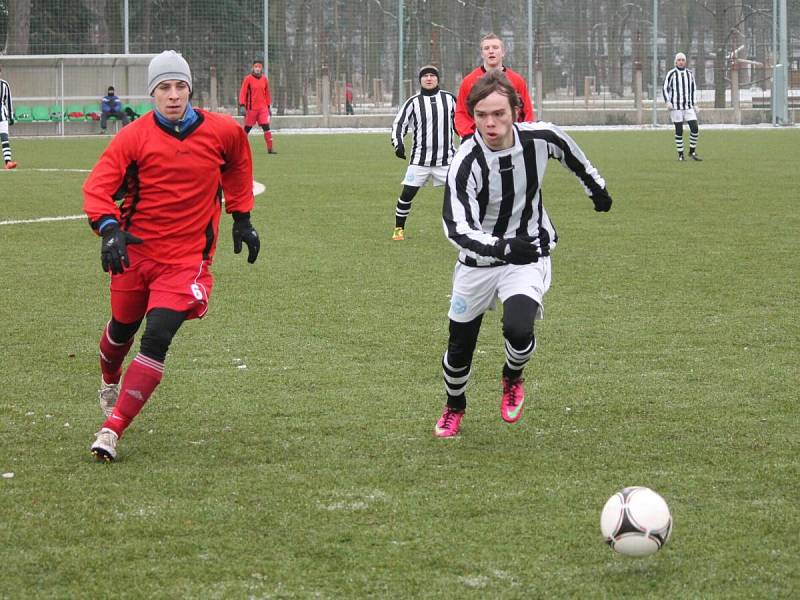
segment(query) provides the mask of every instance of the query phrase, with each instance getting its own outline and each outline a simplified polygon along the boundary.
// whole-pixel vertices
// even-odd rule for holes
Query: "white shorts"
[[[697,120],[695,109],[687,109],[685,110],[674,110],[670,111],[670,115],[672,123],[681,123],[685,121],[688,122],[688,121]]]
[[[433,178],[433,186],[441,186],[445,184],[449,166],[439,166],[429,167],[413,165],[409,165],[404,178],[401,184],[416,187],[421,187],[425,185],[429,178]]]
[[[551,264],[550,257],[542,257],[535,263],[524,265],[507,265],[496,267],[469,267],[460,262],[455,265],[450,308],[448,316],[451,320],[463,323],[470,322],[488,310],[494,310],[497,298],[504,302],[513,295],[522,295],[530,297],[538,303],[539,307],[535,319],[543,319],[543,297],[550,287],[551,277]]]
[[[0,122],[0,134],[8,134],[9,132],[9,122],[4,120]]]

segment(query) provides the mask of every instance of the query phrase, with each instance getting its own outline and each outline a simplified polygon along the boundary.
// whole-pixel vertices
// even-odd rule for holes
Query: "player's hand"
[[[672,111],[673,110],[674,110],[673,104],[668,102],[667,105],[668,110]]]
[[[9,120],[9,125],[12,126],[15,124],[16,120],[12,117],[10,117]]]
[[[239,254],[242,249],[242,243],[246,244],[248,248],[248,256],[247,261],[251,264],[255,262],[260,250],[260,240],[258,234],[251,224],[249,212],[245,213],[234,212],[233,217],[234,221],[232,230],[234,249],[234,254]]]
[[[543,228],[539,228],[539,233],[538,241],[539,247],[539,255],[543,257],[550,256],[550,249],[549,247],[551,239],[547,230]]]
[[[127,248],[127,244],[142,244],[143,240],[121,229],[116,222],[105,227],[102,232],[101,257],[101,262],[103,270],[112,274],[119,274],[123,273],[125,268],[130,266]]]
[[[246,112],[245,107],[244,105],[239,105],[238,110],[238,116],[245,116]]]
[[[520,237],[499,240],[494,247],[493,256],[510,264],[523,265],[537,262],[540,255],[540,251],[534,243],[536,238],[529,236],[518,236]]]
[[[606,188],[604,188],[593,194],[592,194],[591,198],[594,204],[594,210],[598,212],[607,212],[610,210],[612,203],[612,199]]]
[[[395,151],[395,155],[400,159],[405,160],[406,158],[404,146],[401,142],[396,148]]]

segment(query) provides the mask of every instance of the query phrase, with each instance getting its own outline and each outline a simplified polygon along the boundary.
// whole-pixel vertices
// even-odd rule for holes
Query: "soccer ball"
[[[601,531],[605,541],[613,550],[624,555],[640,557],[655,553],[670,540],[673,523],[668,505],[660,495],[649,488],[636,486],[625,488],[612,495],[606,503],[601,514]]]

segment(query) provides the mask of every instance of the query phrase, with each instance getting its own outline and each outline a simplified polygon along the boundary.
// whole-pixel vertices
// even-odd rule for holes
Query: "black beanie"
[[[419,70],[418,78],[420,81],[422,77],[427,74],[433,74],[439,79],[440,77],[438,69],[432,65],[426,65]]]

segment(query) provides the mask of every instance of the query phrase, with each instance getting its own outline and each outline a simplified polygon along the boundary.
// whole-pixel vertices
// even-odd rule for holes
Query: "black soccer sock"
[[[461,323],[451,320],[449,327],[450,332],[447,351],[442,360],[444,385],[447,396],[447,406],[457,410],[464,410],[466,406],[466,399],[465,392],[471,372],[471,363],[482,320],[482,315],[467,323]]]
[[[397,200],[395,218],[395,227],[405,227],[405,223],[410,213],[412,201],[419,190],[419,187],[404,185],[400,196]]]
[[[505,347],[506,361],[503,367],[503,376],[511,380],[518,379],[532,356],[536,346],[536,342],[533,330],[533,324],[539,308],[539,304],[528,296],[517,294],[507,299],[503,305],[503,333],[505,341]]]
[[[696,150],[699,134],[698,122],[695,120],[693,120],[688,122],[690,130],[690,134],[689,149],[690,154],[694,154]]]
[[[683,123],[682,122],[678,123],[674,123],[675,131],[674,137],[677,150],[678,153],[682,155],[684,153],[683,132]]]
[[[11,149],[8,134],[4,133],[0,133],[0,141],[2,145],[2,149],[3,159],[6,163],[10,162],[12,159]]]

